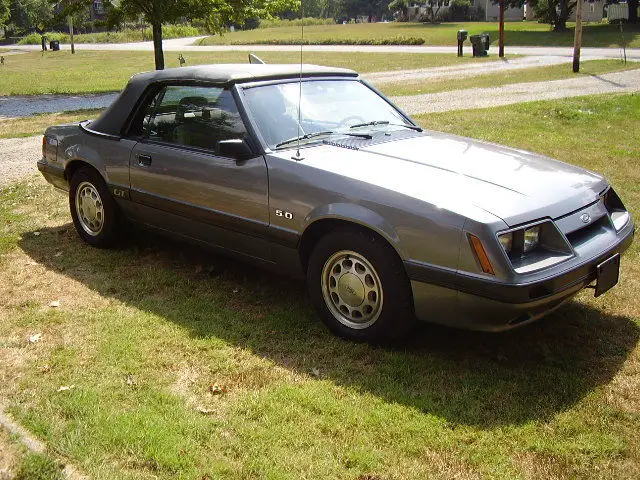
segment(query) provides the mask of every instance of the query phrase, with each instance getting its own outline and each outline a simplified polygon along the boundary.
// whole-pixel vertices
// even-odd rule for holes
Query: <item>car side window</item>
[[[183,86],[165,86],[156,94],[146,109],[140,130],[148,139],[179,145],[215,150],[218,142],[222,140],[239,139],[245,139],[247,134],[232,94],[228,89],[217,87]]]

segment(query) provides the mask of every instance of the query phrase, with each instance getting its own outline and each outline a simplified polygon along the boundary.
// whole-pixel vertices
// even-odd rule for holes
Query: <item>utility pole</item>
[[[580,66],[580,52],[582,40],[582,28],[583,6],[583,0],[577,0],[576,5],[576,19],[575,32],[574,43],[573,66],[573,72],[578,74]]]
[[[68,18],[69,33],[70,37],[71,49],[71,53],[73,54],[75,53],[74,36],[73,23],[73,19],[72,15],[69,15]]]
[[[504,4],[504,0],[500,0],[499,9],[499,57],[502,58],[504,57],[504,10],[505,6]]]

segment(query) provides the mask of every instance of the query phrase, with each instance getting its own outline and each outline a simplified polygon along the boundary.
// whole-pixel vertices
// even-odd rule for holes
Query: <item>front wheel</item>
[[[317,244],[310,257],[307,273],[310,298],[324,323],[337,335],[353,340],[380,343],[392,341],[406,334],[413,324],[414,317],[410,285],[401,261],[394,249],[383,239],[374,233],[354,228],[346,228],[324,236]]]
[[[69,204],[73,222],[77,232],[84,241],[92,246],[101,247],[112,246],[119,239],[121,228],[121,222],[115,201],[112,198],[102,177],[93,169],[82,167],[75,172],[70,183]]]

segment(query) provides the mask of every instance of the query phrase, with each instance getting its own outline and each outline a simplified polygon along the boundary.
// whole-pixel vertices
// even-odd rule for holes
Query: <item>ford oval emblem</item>
[[[590,215],[588,213],[584,213],[580,216],[580,220],[585,224],[586,224],[590,223],[591,219]]]

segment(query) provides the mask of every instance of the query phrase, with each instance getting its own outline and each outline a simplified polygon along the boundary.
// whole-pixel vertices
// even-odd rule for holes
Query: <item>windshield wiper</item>
[[[318,132],[310,133],[304,135],[288,139],[281,142],[275,145],[275,149],[293,142],[305,140],[324,135],[330,135],[336,132],[332,131],[322,131]]]
[[[307,134],[297,137],[292,138],[279,143],[275,145],[275,149],[285,145],[299,141],[306,140],[320,136],[327,135],[333,135],[333,134],[350,136],[368,139],[372,138],[371,134],[348,133],[344,132],[326,131],[321,131]]]
[[[379,120],[363,123],[357,124],[350,126],[351,129],[369,126],[384,125],[396,126],[403,127],[420,132],[424,131],[422,128],[417,126],[413,125],[398,123],[392,123],[388,121],[384,120]]]

